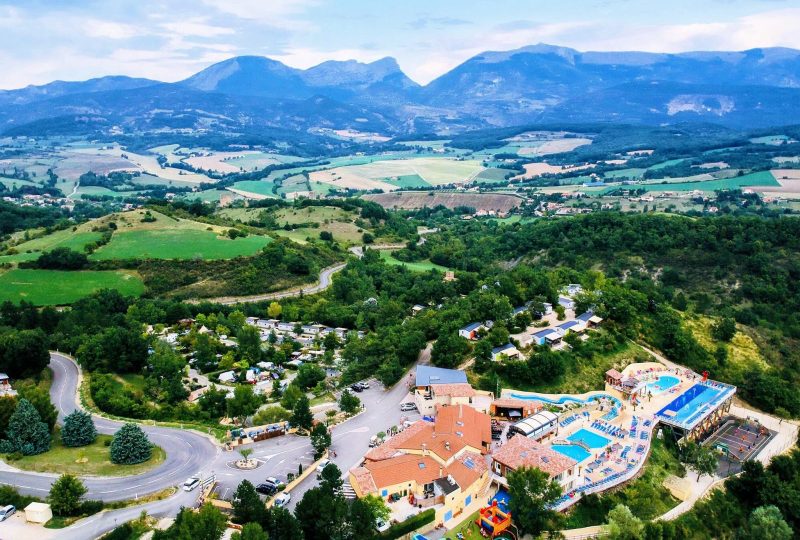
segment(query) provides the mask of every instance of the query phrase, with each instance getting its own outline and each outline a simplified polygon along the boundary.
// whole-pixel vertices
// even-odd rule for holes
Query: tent
[[[53,515],[49,504],[37,502],[33,502],[25,507],[25,513],[26,521],[30,522],[43,524],[52,519]]]

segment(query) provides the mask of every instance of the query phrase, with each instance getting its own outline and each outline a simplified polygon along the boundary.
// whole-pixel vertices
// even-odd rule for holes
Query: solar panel
[[[425,463],[421,462],[419,463],[418,464],[419,468],[421,469],[425,469]]]
[[[466,467],[470,469],[474,469],[475,465],[475,464],[471,458],[466,458],[463,463]]]

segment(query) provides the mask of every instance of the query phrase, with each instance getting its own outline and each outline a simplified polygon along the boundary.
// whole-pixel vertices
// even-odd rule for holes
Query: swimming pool
[[[567,440],[575,442],[579,441],[593,449],[598,449],[603,448],[609,444],[610,439],[583,428],[567,438]]]
[[[660,394],[670,389],[680,383],[680,379],[677,377],[669,375],[660,375],[657,380],[649,383],[646,386],[647,391],[655,395]]]
[[[658,416],[677,424],[690,425],[694,422],[699,419],[709,403],[715,400],[725,392],[715,388],[702,384],[696,384],[681,394],[657,413]]]
[[[575,460],[576,462],[581,463],[592,455],[589,451],[578,445],[552,445],[551,448],[556,451]]]
[[[621,402],[616,398],[607,394],[595,394],[585,399],[578,398],[570,396],[562,396],[557,399],[549,398],[539,394],[520,394],[512,392],[509,394],[512,398],[526,400],[533,400],[556,405],[563,405],[567,403],[571,403],[584,404],[591,401],[595,401],[599,398],[604,398],[611,401],[616,406],[620,406]]]

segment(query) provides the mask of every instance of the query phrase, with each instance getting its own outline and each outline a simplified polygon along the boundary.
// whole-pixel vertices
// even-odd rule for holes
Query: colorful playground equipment
[[[485,507],[479,511],[479,516],[476,520],[476,524],[492,538],[500,536],[512,523],[510,512],[506,512],[500,509],[497,500],[493,500],[491,506]]]

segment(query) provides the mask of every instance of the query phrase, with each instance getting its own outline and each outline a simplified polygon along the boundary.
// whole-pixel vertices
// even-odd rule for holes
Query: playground
[[[501,540],[514,540],[518,538],[516,529],[513,524],[509,507],[509,493],[501,488],[489,501],[487,505],[467,518],[457,527],[447,533],[443,538],[447,540],[476,540],[490,538]]]

